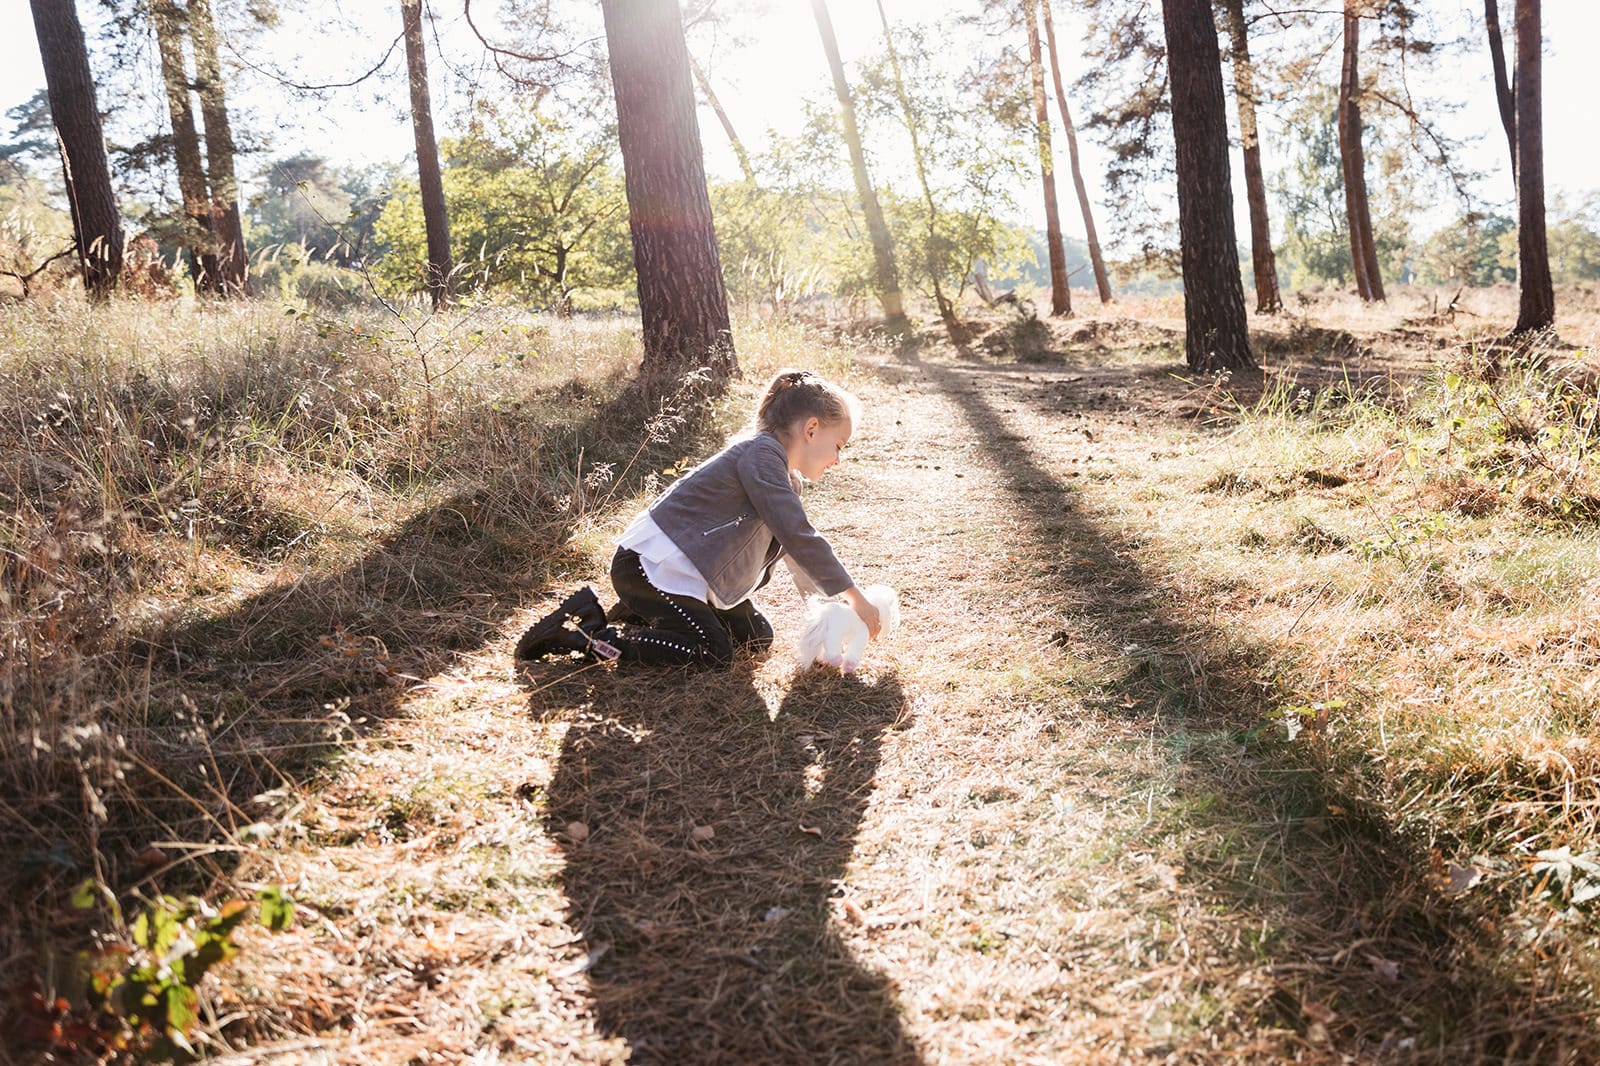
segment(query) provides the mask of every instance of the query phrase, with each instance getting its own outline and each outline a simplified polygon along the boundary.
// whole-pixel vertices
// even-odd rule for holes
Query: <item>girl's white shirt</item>
[[[749,598],[750,590],[733,604],[722,603],[715,597],[703,575],[660,527],[646,508],[632,521],[619,538],[618,547],[633,550],[639,554],[645,575],[653,586],[665,593],[692,597],[708,603],[716,609],[725,610]]]

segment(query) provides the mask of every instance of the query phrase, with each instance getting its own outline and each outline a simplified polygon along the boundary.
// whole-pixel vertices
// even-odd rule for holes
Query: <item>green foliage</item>
[[[269,255],[279,249],[298,248],[304,260],[326,259],[347,266],[372,254],[372,227],[399,178],[398,167],[381,165],[358,170],[341,170],[319,156],[302,153],[267,163],[259,177],[262,189],[251,197],[247,205],[247,239],[251,247]]]
[[[1023,146],[1020,127],[1011,121],[1014,85],[975,101],[969,86],[949,76],[943,66],[949,57],[928,41],[926,28],[898,26],[893,29],[905,92],[902,98],[886,50],[871,56],[852,76],[861,135],[895,249],[902,287],[932,296],[938,291],[951,299],[962,292],[977,259],[1009,264],[1028,257],[1026,232],[1008,221],[1029,153]],[[826,288],[844,297],[863,297],[875,290],[873,259],[843,145],[843,133],[831,103],[809,105],[807,122],[800,136],[777,145],[762,167],[763,178],[810,204],[807,222],[814,235],[799,262],[818,271]],[[926,193],[916,171],[911,136],[913,126],[928,185]],[[986,76],[975,84],[990,86],[995,80]]]
[[[725,282],[731,299],[748,304],[768,304],[776,310],[815,294],[825,284],[836,249],[825,218],[812,197],[803,192],[740,182],[711,185],[710,194]]]
[[[772,188],[803,209],[804,239],[786,252],[789,262],[802,271],[815,272],[819,288],[833,296],[848,300],[869,300],[875,291],[873,252],[850,171],[842,133],[834,108],[809,101],[806,105],[807,121],[800,134],[792,138],[775,138],[770,151],[754,162],[764,188]]]
[[[110,945],[81,956],[90,1015],[99,1015],[95,1029],[101,1040],[114,1046],[144,1046],[161,1058],[196,1052],[190,1038],[200,1023],[199,984],[212,969],[240,953],[233,935],[254,913],[261,925],[276,933],[291,927],[294,903],[280,887],[270,887],[259,893],[255,905],[243,900],[231,900],[217,907],[199,899],[162,896],[145,905]],[[93,880],[85,882],[73,896],[73,905],[83,910],[93,906],[97,896]]]
[[[1539,850],[1529,872],[1544,890],[1563,903],[1575,907],[1590,903],[1600,898],[1600,855],[1592,851],[1574,855],[1569,845],[1554,849]]]
[[[1443,227],[1422,244],[1417,254],[1417,281],[1424,283],[1487,286],[1502,281],[1515,281],[1516,275],[1515,221],[1505,216],[1472,212]],[[1505,237],[1511,237],[1509,258]]]
[[[512,99],[480,103],[466,134],[441,142],[443,177],[459,291],[506,290],[565,312],[580,290],[613,290],[631,285],[632,259],[622,175],[614,157],[615,133],[609,125],[585,122],[552,106]],[[419,189],[409,184],[399,189],[377,220],[376,233],[389,249],[375,271],[385,284],[398,291],[421,291],[426,241]]]
[[[11,132],[5,140],[0,142],[0,161],[15,172],[24,172],[28,163],[45,164],[57,155],[55,132],[49,108],[47,90],[41,87],[26,101],[6,110],[6,118],[11,124]]]
[[[1592,384],[1555,371],[1539,362],[1514,356],[1511,367],[1485,374],[1458,370],[1443,371],[1427,385],[1415,410],[1423,428],[1410,440],[1406,463],[1421,476],[1443,480],[1462,470],[1494,487],[1506,499],[1517,501],[1525,511],[1542,519],[1565,523],[1588,522],[1600,517],[1600,474],[1593,459],[1600,439],[1600,400]]]
[[[959,80],[944,72],[945,57],[923,27],[900,25],[893,30],[901,83],[897,85],[886,55],[864,63],[858,88],[862,111],[871,121],[903,123],[908,137],[914,131],[928,188],[907,181],[889,195],[885,213],[900,250],[903,284],[952,297],[962,292],[978,258],[1004,262],[1021,258],[1028,250],[1021,231],[1006,220],[1017,210],[1015,191],[1024,184],[1032,126],[1016,120],[1023,87],[1020,78],[988,77],[978,70]],[[974,90],[979,90],[979,106],[974,106]]]
[[[1387,520],[1380,531],[1355,544],[1358,554],[1368,560],[1391,556],[1407,560],[1411,549],[1448,535],[1449,524],[1438,514],[1398,514]]]
[[[1342,286],[1353,282],[1347,219],[1336,118],[1336,91],[1325,88],[1307,94],[1289,115],[1284,134],[1288,166],[1271,180],[1271,191],[1279,200],[1284,221],[1282,242],[1276,250],[1279,269],[1285,273],[1292,289],[1324,282]],[[1364,133],[1370,206],[1377,255],[1385,283],[1410,281],[1406,259],[1409,243],[1409,217],[1416,207],[1401,147],[1403,140],[1382,125],[1368,124]]]
[[[1547,229],[1547,238],[1552,278],[1557,282],[1600,281],[1600,191],[1591,191],[1575,202],[1564,196],[1553,197]]]
[[[1503,215],[1470,212],[1436,232],[1417,250],[1417,280],[1424,283],[1484,286],[1517,280],[1519,250],[1516,220]],[[1590,193],[1576,201],[1561,195],[1552,198],[1547,215],[1547,243],[1552,278],[1556,283],[1600,280],[1600,193]]]
[[[251,267],[252,284],[257,295],[267,297],[274,296],[289,302],[312,305],[324,309],[338,309],[364,305],[371,300],[372,294],[366,279],[358,270],[342,267],[332,262],[314,260],[304,245],[280,245],[269,248],[253,260]]]

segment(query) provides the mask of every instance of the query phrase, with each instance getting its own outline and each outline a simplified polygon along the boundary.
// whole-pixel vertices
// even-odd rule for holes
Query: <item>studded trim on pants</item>
[[[774,629],[749,599],[729,610],[721,610],[693,597],[663,592],[648,581],[638,552],[619,547],[612,562],[611,580],[621,602],[618,614],[638,618],[638,623],[620,625],[615,643],[622,652],[621,662],[725,668],[731,664],[738,647],[760,652],[772,645]]]

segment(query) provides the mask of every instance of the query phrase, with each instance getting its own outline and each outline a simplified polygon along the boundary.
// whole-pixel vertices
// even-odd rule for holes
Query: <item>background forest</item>
[[[598,11],[557,6],[535,17],[516,10],[426,14],[436,78],[450,87],[433,120],[459,291],[558,310],[626,307],[633,269],[621,170]],[[950,8],[941,21],[885,21],[846,73],[857,125],[908,289],[934,302],[936,288],[963,295],[980,263],[993,290],[1049,285],[1047,226],[1039,205],[1036,121],[1021,8],[990,3],[985,10]],[[297,44],[322,15],[290,5],[223,6],[214,15],[223,43],[218,70],[235,104],[228,135],[237,160],[212,162],[235,173],[250,271],[259,292],[329,302],[407,295],[422,288],[426,246],[415,160],[276,146],[308,141],[293,125],[306,108],[346,112],[356,125],[389,125],[406,100],[398,26],[334,15],[327,31],[349,34],[382,62],[338,64]],[[1492,83],[1452,77],[1458,70],[1491,68],[1482,12],[1389,3],[1363,7],[1358,94],[1376,255],[1389,284],[1487,285],[1517,277],[1515,207],[1507,156],[1492,175],[1465,142],[1501,136],[1451,120],[1472,92],[1483,97],[1474,114],[1492,116]],[[738,180],[711,181],[727,290],[748,305],[828,297],[859,301],[870,292],[871,256],[821,47],[806,45],[814,86],[781,110],[792,132],[734,128],[717,97],[760,90],[721,76],[761,27],[762,9],[714,2],[685,11],[707,149],[738,162]],[[1159,13],[1149,6],[1105,0],[1065,8],[1060,70],[1049,71],[1068,93],[1050,119],[1074,118],[1080,139],[1106,169],[1082,175],[1119,292],[1160,291],[1176,275],[1176,219]],[[1242,5],[1243,38],[1223,37],[1236,137],[1240,84],[1271,163],[1261,177],[1275,277],[1285,290],[1354,284],[1340,151],[1339,9],[1289,15]],[[195,81],[183,12],[159,5],[95,14],[91,51],[119,203],[141,258],[159,265],[159,287],[186,283],[184,206],[172,124]],[[9,132],[0,152],[0,263],[14,291],[71,233],[43,90],[8,109]],[[1585,182],[1552,190],[1548,221],[1550,267],[1556,282],[1593,280],[1600,269],[1600,194]],[[1077,206],[1067,211],[1066,269],[1080,287],[1093,278]],[[202,154],[224,152],[197,112],[184,123],[198,173]],[[33,291],[71,273],[61,261],[28,281]],[[1057,143],[1064,204],[1069,200],[1068,153]],[[163,74],[183,82],[175,97]],[[1222,4],[1220,26],[1237,16]]]

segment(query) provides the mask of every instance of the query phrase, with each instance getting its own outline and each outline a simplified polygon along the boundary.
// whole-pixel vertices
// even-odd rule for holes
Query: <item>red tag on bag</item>
[[[620,649],[606,641],[596,638],[590,638],[589,645],[595,654],[605,661],[616,661],[622,654]]]

